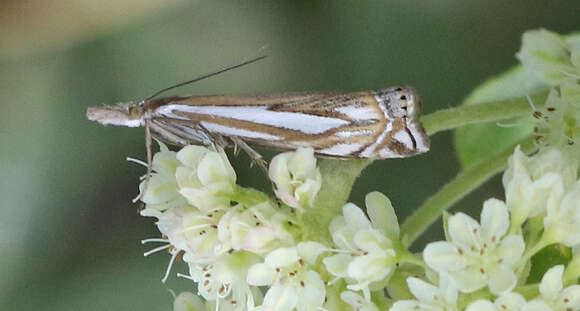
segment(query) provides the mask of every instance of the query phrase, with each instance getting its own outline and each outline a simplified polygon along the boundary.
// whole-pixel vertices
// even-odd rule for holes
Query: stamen
[[[167,244],[153,249],[143,254],[146,257],[152,254],[168,248],[171,247],[171,244]]]
[[[177,277],[185,278],[186,279],[196,282],[196,281],[192,276],[180,273],[177,273]]]
[[[176,257],[179,253],[177,250],[172,256],[170,260],[164,276],[161,281],[163,282],[161,283],[165,283],[168,277],[173,264]]]
[[[334,279],[328,282],[327,281],[327,285],[331,286],[332,285],[337,281],[341,279],[340,277],[335,277]]]
[[[127,156],[126,161],[135,163],[143,166],[145,167],[149,166],[144,161],[137,159],[129,157],[128,158]]]
[[[147,239],[141,240],[141,244],[144,244],[154,242],[160,242],[165,243],[170,242],[166,239],[160,238],[151,238]]]

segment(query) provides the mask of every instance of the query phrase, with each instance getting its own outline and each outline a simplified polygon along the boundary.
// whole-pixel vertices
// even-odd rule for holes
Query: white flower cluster
[[[571,248],[580,249],[580,182],[577,178],[578,165],[557,148],[542,149],[534,156],[525,156],[518,146],[509,161],[508,167],[503,177],[507,200],[507,204],[497,199],[490,199],[484,202],[479,223],[469,216],[460,212],[446,219],[446,234],[448,241],[433,242],[428,244],[423,252],[424,262],[440,276],[438,281],[432,274],[426,273],[427,281],[412,277],[407,279],[408,288],[416,299],[396,301],[390,310],[394,311],[431,310],[463,310],[472,311],[495,310],[545,311],[558,310],[580,310],[580,284],[564,287],[564,283],[576,283],[580,274],[580,256],[575,252],[567,271],[568,281],[563,281],[564,265],[554,266],[545,273],[539,286],[539,294],[526,292],[526,297],[519,293],[517,285],[523,285],[519,290],[525,292],[525,283],[529,272],[530,258],[548,245],[559,243]],[[496,298],[470,301],[468,297],[477,297],[476,292]],[[457,294],[467,294],[460,305]],[[532,227],[531,220],[541,225]],[[429,284],[438,282],[439,287]]]
[[[400,300],[394,303],[390,310],[397,311],[411,310],[524,311],[580,310],[580,287],[577,283],[580,276],[580,183],[578,173],[580,150],[576,140],[580,131],[580,38],[568,39],[545,30],[528,31],[524,36],[522,49],[517,55],[526,70],[531,72],[549,87],[553,87],[544,106],[533,114],[536,120],[534,132],[538,140],[538,151],[530,156],[524,154],[518,146],[509,160],[508,167],[503,176],[506,201],[491,198],[484,203],[479,222],[460,212],[445,219],[445,230],[447,241],[429,243],[423,251],[424,262],[434,273],[427,269],[424,279],[413,277],[407,278],[408,288],[415,299]],[[549,262],[542,263],[549,268],[543,275],[539,284],[527,284],[533,265],[532,257],[548,246],[554,244],[574,249],[566,267]]]
[[[172,257],[163,281],[165,281],[175,258],[180,255],[189,266],[189,275],[181,275],[198,283],[198,293],[209,301],[220,301],[244,307],[246,300],[262,299],[252,292],[250,279],[256,279],[255,275],[248,275],[248,270],[263,259],[273,256],[274,251],[294,246],[294,237],[288,227],[295,222],[290,208],[280,208],[261,192],[236,186],[236,175],[223,150],[212,150],[199,146],[186,146],[178,152],[171,151],[160,142],[160,151],[154,157],[152,163],[152,176],[140,184],[141,200],[146,204],[141,215],[156,217],[158,228],[163,238],[146,239],[143,243],[158,242],[166,244],[144,254],[148,255],[157,251],[168,249]],[[316,169],[316,162],[311,149],[280,155],[273,161],[271,173],[284,203],[289,197],[296,198],[292,202],[294,207],[312,203],[320,187],[320,174]],[[292,175],[291,179],[284,179],[284,175]]]
[[[174,310],[183,310],[288,310],[313,311],[333,305],[350,306],[357,310],[378,310],[371,300],[371,289],[384,287],[400,259],[397,252],[399,229],[394,210],[388,198],[377,192],[368,194],[366,200],[368,218],[360,208],[351,203],[344,205],[342,216],[335,216],[326,230],[333,243],[327,245],[309,240],[296,229],[304,225],[301,219],[303,212],[315,207],[315,198],[321,186],[321,174],[316,164],[312,149],[300,149],[295,152],[282,153],[273,158],[269,171],[270,180],[275,184],[275,194],[285,206],[279,206],[262,192],[237,186],[235,173],[223,151],[188,145],[176,153],[160,143],[160,152],[155,154],[152,164],[153,172],[149,181],[145,180],[140,185],[142,202],[146,203],[141,215],[156,217],[162,237],[142,241],[166,243],[145,254],[147,255],[167,248],[172,256],[164,281],[166,280],[174,260],[180,255],[189,268],[188,274],[177,274],[197,283],[198,293],[204,300],[195,295],[184,293],[176,297]],[[328,290],[337,294],[329,298]],[[266,289],[263,295],[259,287]]]

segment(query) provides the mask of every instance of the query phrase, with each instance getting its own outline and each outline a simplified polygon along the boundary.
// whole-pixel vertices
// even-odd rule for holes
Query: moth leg
[[[271,185],[273,193],[275,194],[277,190],[275,183],[270,179],[267,166],[267,163],[259,153],[252,148],[240,138],[236,136],[229,137],[234,144],[235,150],[239,146],[240,149],[246,152],[251,159],[253,164],[254,163],[258,165],[264,173],[269,181]],[[275,195],[276,202],[279,207],[282,206],[280,201]]]
[[[262,169],[266,176],[270,176],[268,174],[267,163],[263,158],[261,154],[260,154],[244,142],[243,140],[236,136],[235,136],[230,137],[230,138],[234,144],[234,149],[237,149],[237,147],[246,152],[251,159],[252,160],[252,164],[256,164]]]
[[[173,145],[184,146],[189,144],[189,141],[175,134],[175,131],[168,126],[160,122],[152,121],[150,125],[151,128],[155,133],[156,138]]]

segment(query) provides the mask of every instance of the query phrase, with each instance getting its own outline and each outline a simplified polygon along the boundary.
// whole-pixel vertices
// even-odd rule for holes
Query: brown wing
[[[146,104],[152,108],[153,119],[176,120],[181,123],[189,123],[192,128],[203,129],[210,133],[226,136],[236,136],[250,143],[282,149],[294,149],[298,147],[313,147],[317,153],[328,156],[345,157],[355,157],[362,150],[377,139],[384,129],[387,122],[373,95],[369,92],[359,92],[355,93],[305,93],[270,95],[236,96],[209,96],[160,99]]]

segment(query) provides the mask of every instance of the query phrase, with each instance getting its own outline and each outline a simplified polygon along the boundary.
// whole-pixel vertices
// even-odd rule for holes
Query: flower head
[[[521,311],[544,311],[560,310],[565,311],[580,310],[580,285],[573,285],[563,288],[562,277],[564,270],[564,265],[557,265],[548,270],[544,275],[539,286],[540,294],[541,296],[525,304]]]
[[[576,159],[580,153],[577,140],[580,135],[580,86],[577,81],[568,81],[551,90],[546,100],[545,105],[534,113],[534,133],[541,146],[554,146],[566,151],[572,153],[573,163],[577,164]]]
[[[223,150],[213,151],[201,146],[186,146],[178,152],[176,156],[182,165],[176,168],[175,176],[179,189],[179,193],[185,197],[189,203],[201,210],[209,210],[223,206],[229,206],[231,196],[235,190],[236,175],[227,158]]]
[[[367,195],[367,208],[375,221],[371,222],[360,208],[350,202],[343,207],[343,215],[334,218],[329,227],[334,243],[338,248],[338,254],[324,258],[323,262],[326,268],[336,279],[343,278],[350,284],[346,287],[351,290],[361,290],[368,292],[370,283],[381,281],[388,277],[393,270],[397,261],[396,253],[392,246],[392,241],[383,232],[382,228],[384,224],[392,223],[394,219],[386,219],[382,216],[391,216],[390,212],[380,212],[379,209],[388,209],[387,203],[388,199],[382,194],[377,192]],[[398,227],[395,217],[394,221],[396,228],[387,229],[393,236],[398,235]]]
[[[280,248],[273,251],[266,256],[263,263],[259,263],[252,266],[248,273],[247,280],[248,284],[256,286],[270,286],[265,295],[263,305],[264,310],[273,311],[289,311],[295,309],[299,311],[305,311],[316,310],[323,305],[325,296],[325,286],[318,273],[309,268],[315,264],[317,257],[325,249],[321,244],[314,242],[301,242],[296,247],[284,248]]]
[[[533,72],[543,81],[549,84],[556,85],[570,79],[578,79],[580,76],[580,49],[571,44],[567,39],[560,35],[544,29],[525,31],[522,41],[522,46],[517,55],[517,57],[525,67]]]
[[[508,162],[508,167],[503,176],[503,182],[506,193],[506,202],[512,216],[512,221],[517,228],[528,218],[536,216],[546,212],[546,208],[548,200],[553,193],[560,187],[565,187],[572,184],[576,179],[577,166],[574,160],[558,148],[553,147],[543,148],[536,155],[529,157],[524,154],[518,145]]]
[[[547,209],[547,214],[544,220],[545,235],[549,237],[548,239],[553,243],[562,243],[569,247],[573,247],[580,244],[580,181],[576,181],[565,193],[562,185],[555,191],[548,202]]]
[[[271,204],[268,200],[248,208],[238,205],[231,209],[221,218],[218,226],[219,238],[223,243],[231,245],[233,249],[251,251],[258,254],[263,254],[279,247],[292,245],[294,240],[291,234],[284,229],[289,217]]]
[[[141,213],[146,216],[156,215],[159,211],[163,211],[172,207],[185,205],[186,201],[179,193],[177,183],[175,179],[175,171],[180,164],[176,157],[176,153],[168,149],[163,143],[158,141],[160,151],[154,155],[152,162],[152,173],[149,180],[144,180],[139,184],[140,193],[139,198],[146,204],[146,208]],[[136,160],[131,160],[145,165],[146,164]]]
[[[179,275],[192,280],[198,284],[198,291],[201,296],[210,301],[215,301],[223,306],[227,306],[233,310],[245,310],[246,303],[250,298],[253,302],[256,298],[262,298],[254,291],[246,281],[248,270],[251,266],[259,262],[262,259],[258,256],[249,252],[240,251],[242,252],[225,253],[218,257],[215,261],[207,263],[189,263],[190,276]]]
[[[312,148],[301,148],[293,152],[287,152],[276,155],[272,160],[269,169],[269,176],[276,186],[276,194],[283,202],[292,207],[299,208],[311,207],[318,192],[321,186],[321,176],[320,171],[316,166],[316,159]]]
[[[507,292],[515,287],[517,279],[512,267],[517,263],[523,253],[525,246],[522,236],[518,235],[506,235],[509,224],[509,213],[504,203],[496,199],[489,199],[484,204],[481,216],[481,225],[472,218],[460,212],[449,218],[448,223],[449,242],[435,242],[428,244],[423,253],[424,260],[428,266],[441,273],[449,273],[452,280],[460,291],[470,293],[487,285],[492,293],[499,294]]]
[[[204,258],[213,258],[231,249],[230,245],[226,243],[222,243],[218,238],[217,225],[221,215],[224,213],[224,209],[216,209],[212,211],[202,212],[191,206],[183,206],[170,209],[159,215],[157,225],[160,232],[167,238],[169,242],[175,249],[186,252],[182,258],[186,261],[197,261]]]

